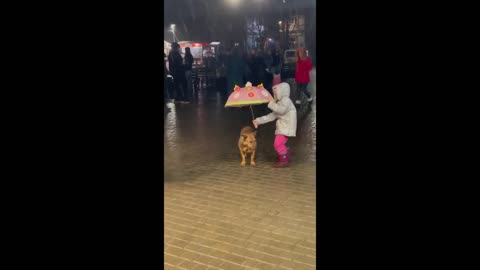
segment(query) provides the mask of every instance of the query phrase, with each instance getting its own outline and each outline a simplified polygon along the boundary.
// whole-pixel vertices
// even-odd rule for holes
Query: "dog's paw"
[[[243,167],[246,165],[245,161],[244,163],[243,161],[240,165]]]
[[[251,167],[252,166],[256,166],[256,163],[254,162],[250,162]]]

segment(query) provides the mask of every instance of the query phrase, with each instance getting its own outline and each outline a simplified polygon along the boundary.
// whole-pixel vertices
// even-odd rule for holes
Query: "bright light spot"
[[[281,25],[282,23],[282,21],[278,21],[278,24]]]
[[[229,4],[232,6],[236,6],[234,7],[238,6],[241,1],[242,0],[226,0],[228,3]]]

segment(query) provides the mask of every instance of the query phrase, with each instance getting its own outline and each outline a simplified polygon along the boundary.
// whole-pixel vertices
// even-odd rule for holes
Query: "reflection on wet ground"
[[[166,169],[172,169],[177,167],[176,162],[189,160],[193,153],[202,153],[202,160],[238,160],[239,156],[237,145],[239,133],[242,127],[251,124],[252,117],[249,108],[224,108],[224,102],[219,92],[203,90],[197,94],[197,100],[189,104],[176,104],[174,109],[165,116],[165,162],[170,164],[174,167],[166,167]],[[292,150],[292,159],[298,162],[308,161],[315,162],[316,158],[316,106],[313,102],[310,111],[304,112],[299,109],[298,118],[297,137],[289,139],[288,143]],[[272,160],[275,156],[273,145],[275,122],[260,126],[258,130],[258,150],[257,155],[259,160]],[[255,117],[263,115],[271,111],[265,105],[253,106]],[[311,92],[315,95],[316,85],[312,82],[309,86]]]

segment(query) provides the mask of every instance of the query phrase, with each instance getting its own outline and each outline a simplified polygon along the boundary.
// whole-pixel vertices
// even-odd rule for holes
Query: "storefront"
[[[203,54],[204,48],[208,45],[207,43],[188,41],[182,41],[177,43],[180,45],[182,57],[186,56],[185,55],[185,48],[188,47],[190,48],[190,51],[194,59],[194,65],[203,65]]]

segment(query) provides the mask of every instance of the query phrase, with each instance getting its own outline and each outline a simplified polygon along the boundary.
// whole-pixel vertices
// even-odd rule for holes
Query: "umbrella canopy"
[[[242,88],[236,85],[233,92],[229,97],[224,107],[241,107],[261,104],[268,103],[271,96],[269,92],[263,87],[263,83],[255,87],[250,82],[246,82],[248,83]]]

